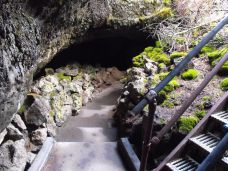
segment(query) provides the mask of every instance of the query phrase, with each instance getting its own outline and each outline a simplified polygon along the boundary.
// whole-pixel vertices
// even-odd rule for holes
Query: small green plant
[[[215,50],[215,51],[208,53],[208,58],[210,62],[211,62],[215,60],[221,56],[221,52],[219,50]]]
[[[160,63],[159,65],[158,63],[158,68],[161,70],[166,68],[166,65],[164,63]]]
[[[207,45],[208,46],[204,46],[201,50],[201,53],[209,53],[215,51],[215,48],[211,46]]]
[[[164,91],[169,92],[171,92],[175,90],[175,89],[180,87],[180,85],[178,81],[174,79],[168,83],[164,88]]]
[[[204,110],[196,110],[195,112],[195,116],[199,118],[200,119],[204,117],[206,113],[206,111]]]
[[[223,91],[227,91],[228,89],[228,78],[223,79],[220,83],[220,87]]]
[[[170,56],[171,59],[173,59],[185,56],[188,54],[185,52],[173,52]]]
[[[57,78],[58,76],[59,80],[64,80],[71,81],[71,76],[65,76],[64,73],[57,73]]]
[[[164,107],[170,108],[174,108],[175,106],[173,102],[169,99],[168,99],[164,100],[164,101],[161,106]]]
[[[185,80],[192,80],[197,78],[199,74],[199,71],[195,69],[189,69],[181,75],[181,78]]]
[[[179,121],[180,125],[179,126],[179,131],[183,133],[187,133],[191,131],[195,126],[198,122],[200,120],[195,116],[182,116]]]

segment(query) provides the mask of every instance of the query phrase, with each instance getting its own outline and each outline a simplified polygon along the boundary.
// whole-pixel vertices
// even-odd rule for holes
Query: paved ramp
[[[114,126],[113,113],[117,100],[121,92],[122,86],[121,84],[115,84],[104,90],[90,103],[82,108],[82,109],[78,116],[72,117],[60,128],[58,128],[57,132],[56,143],[49,139],[49,142],[45,144],[43,148],[30,169],[32,171],[36,170],[49,171],[126,171],[126,170],[118,153],[117,148],[117,130]],[[47,158],[41,157],[45,155],[49,157]],[[50,150],[50,143],[53,146]],[[48,156],[47,153],[51,153]]]

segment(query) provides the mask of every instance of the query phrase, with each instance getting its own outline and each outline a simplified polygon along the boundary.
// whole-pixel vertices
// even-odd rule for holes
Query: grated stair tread
[[[199,164],[195,160],[188,156],[186,156],[182,158],[179,158],[171,162],[167,163],[167,165],[166,166],[173,171],[193,171],[197,168]]]
[[[192,138],[189,140],[192,142],[201,148],[202,148],[208,152],[210,153],[216,146],[219,143],[220,139],[221,138],[219,138],[214,135],[210,133],[205,133],[207,134],[202,134]],[[228,151],[224,154],[224,158],[223,156],[222,161],[226,163],[227,165],[228,163]]]
[[[211,116],[211,117],[223,123],[224,124],[228,124],[228,111],[223,111],[221,112],[216,113],[212,115]]]

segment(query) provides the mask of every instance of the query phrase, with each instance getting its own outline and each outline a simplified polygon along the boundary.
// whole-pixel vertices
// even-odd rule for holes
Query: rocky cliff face
[[[0,132],[8,125],[13,115],[21,105],[32,81],[33,74],[40,68],[41,68],[51,60],[57,52],[73,43],[79,43],[90,38],[97,37],[92,33],[96,29],[107,29],[111,30],[130,29],[139,29],[145,24],[148,19],[154,18],[154,13],[158,14],[156,10],[161,8],[166,4],[160,3],[153,3],[153,1],[135,0],[128,1],[118,0],[82,0],[78,1],[62,0],[52,0],[48,1],[42,0],[0,0],[0,37],[1,41],[0,62]]]

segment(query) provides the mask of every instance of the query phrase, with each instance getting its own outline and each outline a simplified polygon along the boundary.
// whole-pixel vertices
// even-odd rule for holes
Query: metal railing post
[[[141,159],[140,170],[138,171],[145,171],[147,164],[148,157],[150,150],[150,139],[152,138],[153,126],[154,116],[156,109],[156,102],[154,98],[154,100],[150,105],[149,103],[149,108],[148,121],[146,123],[146,130],[144,135],[142,147],[142,152]]]

